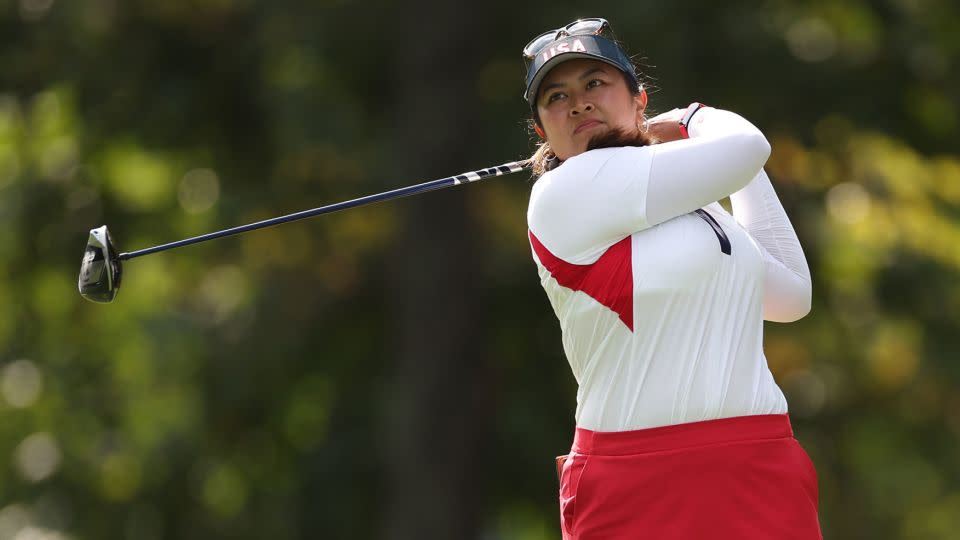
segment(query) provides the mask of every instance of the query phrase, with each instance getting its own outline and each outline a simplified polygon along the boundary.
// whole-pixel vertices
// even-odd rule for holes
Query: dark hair
[[[618,130],[614,130],[593,137],[588,143],[587,151],[602,148],[633,146],[646,146],[654,143],[653,138],[644,131],[629,133]],[[544,140],[539,143],[537,149],[530,159],[533,165],[533,176],[538,177],[560,165],[562,162],[553,151],[548,141]],[[627,74],[621,71],[626,84],[633,96],[640,95],[640,89]],[[532,132],[535,126],[542,126],[537,109],[533,108],[533,118],[529,122],[529,128]]]

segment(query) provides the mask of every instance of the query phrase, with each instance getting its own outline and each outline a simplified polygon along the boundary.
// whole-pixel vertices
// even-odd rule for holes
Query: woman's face
[[[614,130],[618,130],[629,133],[637,131],[642,117],[643,107],[640,96],[632,94],[620,70],[604,62],[588,59],[576,59],[561,63],[550,71],[543,80],[538,90],[537,105],[540,121],[548,142],[559,159],[564,160],[586,151],[588,142],[595,136]]]

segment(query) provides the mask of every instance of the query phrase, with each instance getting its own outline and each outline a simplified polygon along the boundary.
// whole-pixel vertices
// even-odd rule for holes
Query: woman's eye
[[[603,83],[604,82],[599,79],[593,79],[588,82],[587,87],[587,88],[591,88],[602,85]]]
[[[547,103],[551,103],[563,97],[563,94],[559,92],[555,92],[557,93],[550,94],[547,99]]]

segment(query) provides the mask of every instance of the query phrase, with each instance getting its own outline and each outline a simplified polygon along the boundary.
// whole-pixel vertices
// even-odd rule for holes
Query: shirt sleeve
[[[591,264],[609,247],[626,236],[695,210],[725,197],[742,188],[760,171],[770,153],[770,146],[761,132],[750,123],[735,113],[713,109],[701,109],[689,127],[691,138],[650,146],[600,149],[586,152],[569,159],[556,169],[543,175],[534,186],[528,210],[528,223],[532,233],[557,257],[575,264]]]
[[[762,168],[770,154],[770,146],[763,134],[747,120],[732,112],[713,108],[703,108],[696,113],[688,129],[691,138],[652,146],[655,154],[651,168],[646,202],[648,220],[652,225],[690,212],[726,197],[745,186]]]
[[[797,235],[766,173],[762,170],[747,186],[731,195],[731,201],[734,218],[754,239],[760,246],[764,265],[764,295],[763,299],[764,319],[776,322],[792,322],[805,316],[811,310],[812,287],[810,271]]]
[[[621,147],[588,151],[569,159],[556,169],[545,174],[534,184],[528,209],[528,224],[531,231],[543,245],[559,258],[575,264],[588,264],[593,262],[612,245],[632,233],[649,227],[645,214],[646,189],[652,153],[648,147]]]

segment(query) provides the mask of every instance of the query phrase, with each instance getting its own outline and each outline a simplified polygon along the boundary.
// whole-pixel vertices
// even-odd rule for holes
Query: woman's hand
[[[661,143],[684,139],[679,127],[679,122],[683,116],[685,109],[678,108],[658,115],[648,120],[648,133],[653,139],[655,143]]]

